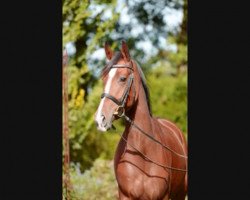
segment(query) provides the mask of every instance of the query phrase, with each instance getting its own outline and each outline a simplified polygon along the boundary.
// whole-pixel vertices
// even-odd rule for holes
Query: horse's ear
[[[121,52],[123,56],[124,59],[128,62],[129,62],[131,58],[130,57],[130,56],[127,44],[126,43],[123,39],[122,41],[122,45]]]
[[[113,52],[108,43],[109,42],[105,42],[105,50],[106,56],[110,61],[113,56]]]

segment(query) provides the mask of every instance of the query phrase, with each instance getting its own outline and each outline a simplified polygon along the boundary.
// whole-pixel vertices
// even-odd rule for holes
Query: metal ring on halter
[[[120,118],[124,116],[125,112],[125,110],[123,106],[118,106],[115,112],[114,111],[114,115],[118,116]]]

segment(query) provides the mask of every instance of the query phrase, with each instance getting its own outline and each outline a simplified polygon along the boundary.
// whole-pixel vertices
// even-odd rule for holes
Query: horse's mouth
[[[107,131],[111,129],[116,129],[113,124],[113,120],[114,121],[118,119],[115,115],[113,115],[110,122],[105,124],[108,126],[106,126],[107,130]]]
[[[111,120],[109,122],[105,121],[105,122],[99,125],[98,124],[97,122],[97,129],[102,132],[105,132],[110,130],[111,129],[115,129],[115,128],[112,123],[113,123],[113,121],[117,118],[114,116],[112,116]]]
[[[109,130],[111,128],[109,126],[105,125],[103,126],[98,126],[97,129],[102,132],[105,132]]]

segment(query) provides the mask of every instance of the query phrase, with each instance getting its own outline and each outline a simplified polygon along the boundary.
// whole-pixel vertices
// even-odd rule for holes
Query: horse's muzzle
[[[112,128],[112,121],[114,120],[114,116],[112,116],[111,120],[107,120],[107,119],[103,114],[100,116],[95,118],[95,122],[98,130],[104,132],[105,132]]]

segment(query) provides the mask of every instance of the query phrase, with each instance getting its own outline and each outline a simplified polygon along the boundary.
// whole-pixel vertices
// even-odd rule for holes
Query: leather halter
[[[117,99],[117,98],[113,96],[108,93],[102,93],[101,98],[103,98],[105,97],[111,100],[116,104],[118,105],[117,111],[117,115],[118,117],[122,117],[124,115],[125,109],[125,104],[126,104],[130,89],[132,85],[134,78],[133,71],[134,71],[132,66],[132,62],[131,60],[129,64],[120,64],[114,65],[110,68],[127,68],[131,70],[132,72],[129,76],[129,78],[127,84],[127,85],[121,98]],[[122,113],[119,113],[120,112]]]

